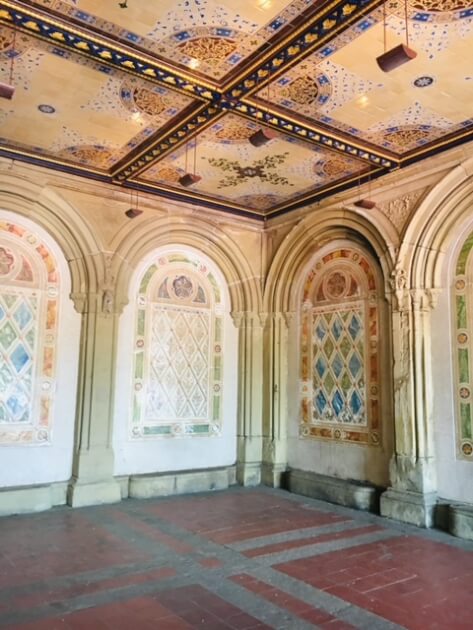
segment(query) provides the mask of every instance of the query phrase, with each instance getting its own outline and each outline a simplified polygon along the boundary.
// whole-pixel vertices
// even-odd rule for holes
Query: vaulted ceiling
[[[461,0],[395,0],[345,0],[341,1],[285,0],[62,0],[0,1],[0,81],[16,86],[12,100],[0,99],[0,154],[171,198],[256,217],[274,216],[403,166],[473,137],[473,2]],[[376,57],[406,40],[406,9],[409,43],[418,56],[387,74],[378,67]],[[275,130],[274,139],[255,148],[248,140],[258,129]],[[187,188],[178,181],[187,172],[202,178]]]

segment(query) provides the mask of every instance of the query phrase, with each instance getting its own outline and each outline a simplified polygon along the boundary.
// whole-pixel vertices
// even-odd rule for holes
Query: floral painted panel
[[[301,318],[301,404],[300,435],[304,438],[330,439],[352,443],[378,445],[381,441],[379,387],[379,313],[375,279],[371,265],[363,254],[357,250],[345,248],[330,253],[317,260],[308,274],[304,285]]]
[[[455,272],[453,287],[453,294],[455,333],[456,394],[456,432],[457,458],[473,462],[473,399],[472,395],[473,381],[472,345],[471,341],[473,316],[473,232],[465,241],[458,257]]]
[[[59,279],[55,260],[48,248],[37,236],[19,225],[0,221],[0,444],[48,444],[52,435],[52,417],[55,382],[55,363],[58,314]]]
[[[174,253],[161,257],[147,268],[142,277],[137,300],[135,342],[133,409],[131,419],[131,438],[136,439],[167,437],[214,436],[220,435],[222,423],[223,306],[221,289],[214,275],[202,261],[182,253]]]

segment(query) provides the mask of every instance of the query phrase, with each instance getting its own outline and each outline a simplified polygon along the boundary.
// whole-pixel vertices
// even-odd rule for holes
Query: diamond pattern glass
[[[0,293],[0,310],[2,314],[0,318],[0,345],[2,349],[2,364],[0,368],[0,424],[25,423],[33,421],[31,416],[34,392],[33,387],[32,372],[35,341],[36,321],[36,296],[23,296],[21,292],[11,289],[7,292]]]
[[[336,313],[332,311],[324,312],[323,308],[314,309],[313,333],[312,337],[314,362],[313,383],[314,398],[313,419],[317,421],[355,424],[362,426],[368,425],[365,410],[365,390],[363,385],[364,343],[363,305],[359,304],[339,309]]]

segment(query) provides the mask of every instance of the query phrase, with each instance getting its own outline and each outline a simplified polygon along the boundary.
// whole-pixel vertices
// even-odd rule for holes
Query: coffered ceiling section
[[[0,81],[16,87],[12,100],[0,99],[0,154],[36,162],[164,196],[255,216],[270,215],[286,211],[472,138],[473,132],[472,104],[473,100],[473,1],[461,0],[386,0],[292,0],[181,0],[102,0],[0,0]],[[408,40],[417,57],[387,73],[382,71],[375,60],[380,54]],[[271,130],[276,137],[255,148],[248,139],[260,129]],[[201,177],[189,186],[182,186],[182,178],[187,172]]]

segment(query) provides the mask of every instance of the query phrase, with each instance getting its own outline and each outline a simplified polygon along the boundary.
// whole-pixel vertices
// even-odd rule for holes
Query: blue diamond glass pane
[[[343,330],[343,326],[339,318],[337,316],[332,325],[332,331],[334,338],[338,341]]]
[[[361,328],[361,325],[358,318],[354,315],[353,315],[349,325],[348,330],[353,340],[355,340]]]
[[[316,362],[315,367],[318,374],[320,378],[322,378],[326,370],[326,363],[323,357],[319,357]]]
[[[319,322],[316,328],[316,334],[319,340],[323,340],[327,332],[324,321],[319,321]]]
[[[356,415],[358,414],[360,410],[362,405],[362,401],[360,397],[356,391],[354,391],[351,396],[350,401],[350,405],[352,412]]]
[[[332,398],[332,405],[336,415],[338,416],[342,410],[344,405],[343,397],[341,395],[338,390],[337,390]]]
[[[0,307],[0,321],[5,316],[5,312],[1,306]]]
[[[357,354],[358,353],[353,353],[349,361],[349,369],[353,377],[356,377],[361,367],[361,362]]]
[[[334,373],[338,380],[338,378],[343,368],[343,361],[339,354],[337,353],[332,363],[332,368]]]
[[[27,399],[23,392],[17,387],[14,389],[16,390],[6,401],[6,405],[14,421],[18,421],[24,419],[25,415],[27,411]]]
[[[327,403],[327,400],[321,390],[320,389],[315,397],[315,403],[320,414],[322,414]]]
[[[19,308],[17,308],[14,314],[14,318],[20,329],[25,328],[32,319],[32,315],[30,310],[26,304],[22,302]]]
[[[11,360],[17,372],[19,373],[28,361],[30,358],[23,345],[19,345],[11,355]]]

